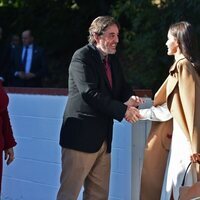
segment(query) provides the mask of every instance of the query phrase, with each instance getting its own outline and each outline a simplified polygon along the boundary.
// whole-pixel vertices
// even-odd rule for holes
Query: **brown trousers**
[[[82,186],[84,186],[83,199],[86,200],[108,200],[109,189],[110,169],[110,162],[111,158],[110,153],[106,153],[107,146],[105,141],[102,146],[98,152],[94,153],[87,153],[74,150],[70,149],[62,148],[62,170],[60,180],[61,184],[57,196],[57,200],[77,200],[79,194]]]

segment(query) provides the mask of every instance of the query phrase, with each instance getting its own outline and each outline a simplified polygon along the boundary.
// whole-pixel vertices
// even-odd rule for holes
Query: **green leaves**
[[[124,69],[129,80],[135,87],[142,88],[148,88],[156,91],[168,74],[168,70],[173,61],[166,55],[167,49],[165,44],[166,42],[168,29],[170,24],[181,20],[187,20],[194,24],[195,28],[200,31],[200,25],[198,20],[200,15],[198,11],[200,8],[199,0],[188,0],[184,1],[180,0],[164,0],[159,4],[154,4],[149,0],[138,1],[134,0],[117,0],[115,4],[112,8],[112,13],[120,22],[122,28],[121,31],[121,41],[123,48],[120,52],[123,63]]]

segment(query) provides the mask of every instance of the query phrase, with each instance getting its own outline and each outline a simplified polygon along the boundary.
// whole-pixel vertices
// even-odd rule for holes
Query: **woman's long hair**
[[[185,21],[182,21],[171,25],[169,28],[170,33],[176,38],[180,48],[181,52],[194,66],[198,74],[200,75],[200,59],[199,54],[198,43],[196,35],[193,28],[191,24]]]

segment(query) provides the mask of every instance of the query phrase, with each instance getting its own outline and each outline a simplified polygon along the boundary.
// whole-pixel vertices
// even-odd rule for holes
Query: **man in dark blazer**
[[[35,44],[34,43],[34,38],[31,32],[31,30],[25,30],[22,34],[22,40],[23,46],[15,49],[12,54],[11,57],[11,65],[10,63],[11,71],[11,84],[12,86],[21,87],[42,87],[42,81],[46,74],[47,74],[47,70],[44,52],[44,50],[40,47]]]
[[[89,29],[89,44],[81,48],[74,53],[69,68],[68,100],[64,114],[60,137],[60,144],[62,148],[62,162],[61,183],[56,200],[76,200],[83,184],[84,188],[83,196],[84,200],[107,200],[109,191],[110,163],[111,159],[110,155],[113,129],[113,118],[121,122],[124,117],[132,121],[137,120],[140,116],[138,110],[134,106],[138,106],[142,99],[137,98],[131,98],[133,92],[130,86],[125,82],[123,73],[115,54],[118,41],[119,29],[119,25],[112,17],[106,16],[102,16],[96,18],[92,23]],[[104,61],[106,58],[109,62],[111,77],[107,77]]]

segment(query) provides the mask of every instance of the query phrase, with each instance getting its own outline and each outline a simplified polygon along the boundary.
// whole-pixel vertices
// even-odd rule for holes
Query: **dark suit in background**
[[[3,79],[3,85],[6,86],[10,86],[11,80],[11,70],[10,66],[11,60],[11,56],[12,56],[14,51],[19,47],[20,43],[20,39],[19,35],[15,34],[14,33],[11,37],[9,42],[5,44],[4,51],[2,55],[2,59],[0,59],[0,66],[3,67],[3,74],[0,73],[0,77],[1,75]]]
[[[11,75],[12,79],[11,84],[12,86],[27,87],[42,87],[42,82],[47,73],[47,69],[44,51],[42,48],[34,44],[34,39],[30,30],[25,30],[22,34],[22,40],[23,46],[15,49],[12,54],[11,58],[11,62],[10,66],[11,70]],[[27,63],[23,63],[25,48],[29,49],[28,50],[28,56],[30,58],[25,62]],[[28,61],[29,60],[30,68],[27,69],[27,64]]]
[[[22,66],[22,53],[23,47],[15,48],[11,57],[11,75],[12,79],[11,84],[12,86],[21,87],[42,87],[42,81],[46,75],[47,73],[46,61],[45,59],[44,50],[40,47],[36,46],[38,45],[33,44],[32,55],[32,59],[30,71],[31,73],[35,74],[35,76],[29,79],[25,79],[21,78],[17,75],[17,72],[23,71],[24,73],[25,69]]]
[[[0,81],[4,82],[5,81],[5,77],[6,73],[4,72],[6,72],[6,68],[4,64],[4,60],[5,48],[5,44],[3,40],[3,30],[0,26]]]
[[[0,80],[3,81],[4,81],[5,77],[5,67],[3,62],[4,58],[4,46],[0,38]]]

